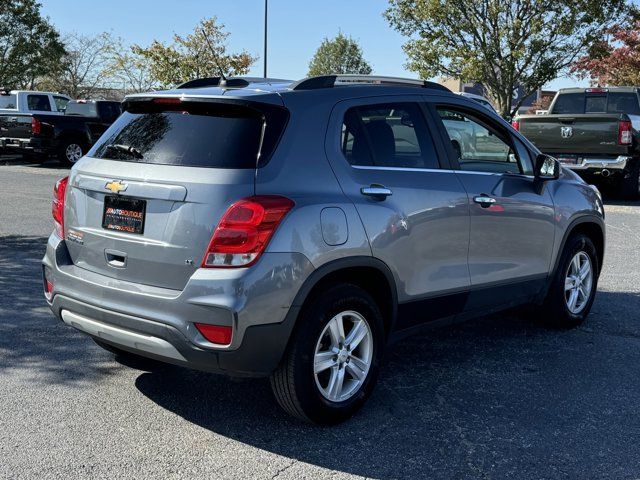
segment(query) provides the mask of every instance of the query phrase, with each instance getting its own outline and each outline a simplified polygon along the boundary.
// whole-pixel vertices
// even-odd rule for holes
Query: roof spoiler
[[[333,88],[337,86],[356,85],[375,85],[398,86],[405,86],[427,88],[434,89],[442,91],[451,92],[448,88],[437,83],[424,80],[395,77],[366,75],[336,75],[328,75],[308,77],[297,82],[292,83],[290,87],[293,90],[308,90],[328,88]]]

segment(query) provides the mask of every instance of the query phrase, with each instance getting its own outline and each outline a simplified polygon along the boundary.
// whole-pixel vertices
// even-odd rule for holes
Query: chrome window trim
[[[351,165],[352,168],[360,170],[369,170],[392,171],[420,172],[443,173],[452,173],[456,171],[449,169],[430,169],[420,168],[398,167],[393,167],[371,166]]]
[[[455,173],[477,175],[500,176],[527,178],[533,179],[535,175],[527,175],[515,173],[486,172],[448,169],[429,169],[419,168],[397,167],[367,166],[355,165],[351,165],[351,168],[359,170],[390,171],[416,172],[439,173]]]

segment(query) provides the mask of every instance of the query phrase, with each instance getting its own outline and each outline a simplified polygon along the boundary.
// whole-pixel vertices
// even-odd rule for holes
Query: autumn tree
[[[197,78],[211,76],[219,76],[221,70],[228,75],[242,75],[248,73],[250,66],[258,59],[245,51],[237,53],[228,53],[226,43],[230,34],[225,30],[224,24],[220,23],[215,17],[202,21],[197,25],[193,33],[186,36],[175,34],[173,44],[164,44],[156,40],[147,48],[136,45],[132,46],[132,53],[148,60],[152,77],[164,88]]]
[[[122,40],[118,40],[112,48],[110,56],[109,73],[113,83],[117,88],[121,88],[125,93],[140,93],[149,91],[158,87],[158,82],[154,77],[152,73],[152,61],[147,57],[133,52],[122,44]]]
[[[390,5],[384,15],[395,29],[410,38],[403,47],[408,57],[408,68],[426,78],[441,76],[481,82],[503,116],[508,117],[516,112],[525,98],[548,82],[568,72],[575,60],[585,53],[587,49],[627,8],[625,0],[578,0],[568,1],[546,0],[486,0],[480,1],[456,0],[390,0]],[[513,90],[519,85],[525,92],[516,103],[513,99]]]
[[[640,19],[634,19],[625,24],[615,25],[607,31],[607,37],[593,44],[588,54],[578,59],[573,67],[573,72],[583,79],[590,78],[594,84],[603,86],[630,85],[640,85]]]
[[[325,37],[310,63],[308,75],[313,76],[333,74],[370,74],[372,71],[370,64],[364,59],[362,50],[357,41],[350,37],[346,36],[340,32],[335,38],[329,39]]]
[[[65,53],[64,47],[55,28],[40,13],[40,4],[34,0],[0,0],[0,86],[10,88],[32,88],[39,78],[50,74],[58,70],[61,60]]]

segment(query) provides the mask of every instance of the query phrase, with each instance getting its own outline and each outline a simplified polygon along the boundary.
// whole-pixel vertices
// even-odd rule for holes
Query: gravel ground
[[[41,294],[40,261],[51,226],[50,209],[52,185],[66,170],[10,163],[0,166],[0,463],[0,478],[250,478],[254,479],[345,478],[512,478],[517,479],[640,478],[640,324],[640,204],[607,204],[608,241],[605,267],[591,317],[581,328],[566,332],[548,331],[518,316],[500,315],[421,334],[396,346],[388,355],[377,390],[363,411],[346,424],[332,428],[311,427],[290,419],[278,409],[266,380],[237,380],[149,362],[123,365],[83,336],[52,319]]]

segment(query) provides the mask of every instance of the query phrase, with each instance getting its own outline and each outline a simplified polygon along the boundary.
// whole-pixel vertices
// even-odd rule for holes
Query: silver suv
[[[119,355],[138,355],[207,371],[246,376],[269,376],[278,402],[290,415],[321,424],[341,422],[360,408],[372,392],[387,345],[425,325],[461,320],[524,304],[533,304],[538,317],[554,327],[572,327],[583,322],[592,305],[603,258],[605,235],[603,206],[598,191],[539,151],[495,113],[434,83],[383,77],[329,76],[293,81],[203,78],[170,90],[126,97],[123,114],[54,189],[55,231],[49,239],[43,263],[44,293],[56,318],[91,336],[99,345]]]

